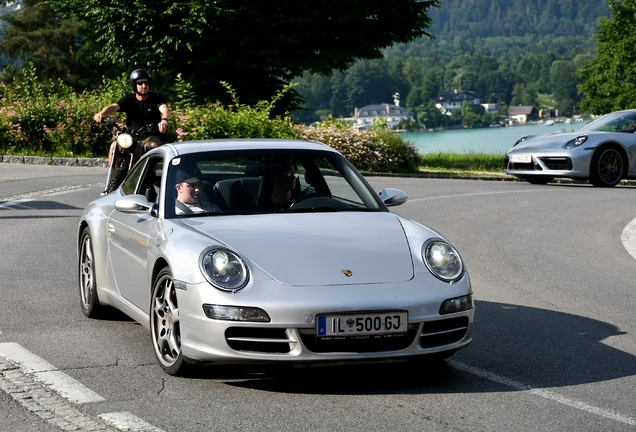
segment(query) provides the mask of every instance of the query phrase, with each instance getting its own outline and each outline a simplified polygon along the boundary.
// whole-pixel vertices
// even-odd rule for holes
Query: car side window
[[[149,202],[158,203],[160,185],[163,168],[163,158],[159,157],[154,157],[149,159],[145,173],[144,171],[143,177],[139,183],[138,193],[145,195]]]
[[[135,166],[128,175],[123,184],[123,191],[124,195],[128,195],[135,194],[137,190],[137,186],[140,178],[144,170],[147,163],[147,158],[145,161]]]

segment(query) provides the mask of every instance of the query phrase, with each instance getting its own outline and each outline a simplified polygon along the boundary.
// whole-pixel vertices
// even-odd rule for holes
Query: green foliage
[[[240,102],[236,91],[227,83],[222,83],[233,100],[233,105],[224,106],[219,103],[200,105],[191,104],[187,100],[189,85],[183,80],[180,84],[183,106],[172,111],[171,133],[180,141],[185,140],[219,138],[278,138],[305,139],[322,142],[336,149],[347,157],[361,170],[383,172],[417,172],[421,159],[415,147],[387,128],[386,122],[377,121],[369,131],[354,130],[348,122],[330,119],[313,128],[293,124],[289,116],[271,118],[275,104],[293,87],[288,85],[269,100],[259,102],[253,106],[245,105]],[[14,88],[1,85],[0,90],[0,152],[10,154],[30,154],[74,157],[85,156],[105,156],[109,137],[103,133],[91,133],[90,126],[93,114],[128,90],[123,80],[104,80],[99,92],[76,93],[59,81],[49,86],[43,86],[38,80],[35,68],[31,65],[24,69]]]
[[[226,89],[233,101],[233,105],[225,106],[218,102],[197,106],[191,105],[180,110],[173,111],[172,117],[176,119],[176,131],[178,141],[218,138],[258,138],[262,137],[273,138],[295,138],[296,136],[291,119],[287,116],[271,118],[272,111],[277,101],[284,97],[285,93],[291,90],[292,86],[286,86],[268,101],[260,101],[253,106],[241,104],[235,91],[229,83],[221,83]]]
[[[415,173],[420,163],[420,155],[412,144],[403,141],[400,136],[385,128],[377,127],[369,131],[353,129],[348,123],[332,119],[313,127],[296,126],[300,138],[324,143],[337,150],[350,160],[361,171]]]
[[[602,114],[618,110],[636,107],[636,52],[633,47],[636,43],[636,34],[633,29],[636,22],[636,0],[609,0],[610,18],[599,19],[599,29],[596,36],[597,44],[596,55],[577,72],[577,77],[583,80],[577,89],[586,96],[581,102],[581,106],[584,111],[595,114]]]
[[[271,98],[291,80],[307,71],[329,75],[334,70],[345,70],[355,58],[381,58],[383,49],[395,43],[410,42],[423,35],[431,23],[427,14],[429,9],[439,5],[438,0],[376,0],[309,3],[304,0],[245,0],[238,2],[230,0],[209,1],[187,0],[176,2],[169,0],[114,0],[105,5],[102,0],[48,0],[49,4],[61,13],[89,21],[96,56],[108,64],[123,64],[128,70],[140,66],[155,70],[161,70],[173,79],[180,73],[192,85],[195,92],[209,100],[229,103],[226,90],[218,83],[224,81],[230,83],[249,106]],[[295,103],[294,92],[289,92],[279,103],[284,108]]]
[[[78,94],[58,79],[45,87],[39,80],[33,63],[22,69],[21,75],[16,77],[12,87],[4,86],[3,91],[4,96],[0,103],[0,148],[4,153],[70,156],[89,156],[101,151],[100,145],[105,150],[105,139],[93,138],[89,133],[89,121],[93,114],[98,111],[99,101],[94,94],[84,93]]]

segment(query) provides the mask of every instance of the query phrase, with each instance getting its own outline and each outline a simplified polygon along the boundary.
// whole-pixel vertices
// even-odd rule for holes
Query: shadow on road
[[[453,360],[484,371],[537,388],[569,386],[611,380],[636,374],[636,357],[603,343],[607,338],[626,334],[613,325],[576,315],[516,305],[481,301],[477,303],[475,336],[472,345],[456,354]],[[305,368],[252,366],[214,366],[197,369],[195,379],[212,379],[224,381],[229,385],[275,392],[315,394],[439,393],[504,391],[513,389],[490,382],[453,367],[452,362],[401,362],[397,363],[360,364]]]
[[[80,210],[80,208],[54,201],[36,200],[32,200],[30,201],[20,201],[8,203],[0,201],[0,219],[46,219],[66,217],[78,217],[74,215],[63,215],[48,213],[21,213],[24,211],[37,211],[60,210]]]

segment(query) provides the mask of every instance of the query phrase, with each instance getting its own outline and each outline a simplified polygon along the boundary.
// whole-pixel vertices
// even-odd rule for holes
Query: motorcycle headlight
[[[132,146],[133,142],[133,137],[129,134],[124,134],[126,133],[118,135],[116,140],[118,145],[123,149],[127,149]]]
[[[566,149],[570,149],[578,147],[588,140],[588,135],[581,135],[567,142],[564,147]]]
[[[442,280],[448,282],[454,281],[458,279],[463,275],[464,267],[461,258],[455,248],[448,243],[442,240],[432,240],[425,244],[422,249],[422,257],[426,265],[433,275]]]
[[[201,256],[200,266],[203,274],[209,282],[217,288],[226,291],[234,291],[242,289],[247,283],[249,279],[249,274],[248,269],[243,260],[236,254],[229,250],[220,248],[212,248],[203,252]]]

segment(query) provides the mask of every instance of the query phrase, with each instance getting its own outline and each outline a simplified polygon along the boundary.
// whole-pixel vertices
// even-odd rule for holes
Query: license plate
[[[530,155],[522,155],[524,154],[514,155],[513,153],[512,158],[512,162],[517,163],[531,163],[532,161],[532,156]]]
[[[318,337],[349,336],[384,335],[388,334],[406,333],[408,328],[408,315],[407,311],[357,313],[347,314],[319,315],[317,317],[316,333]]]

